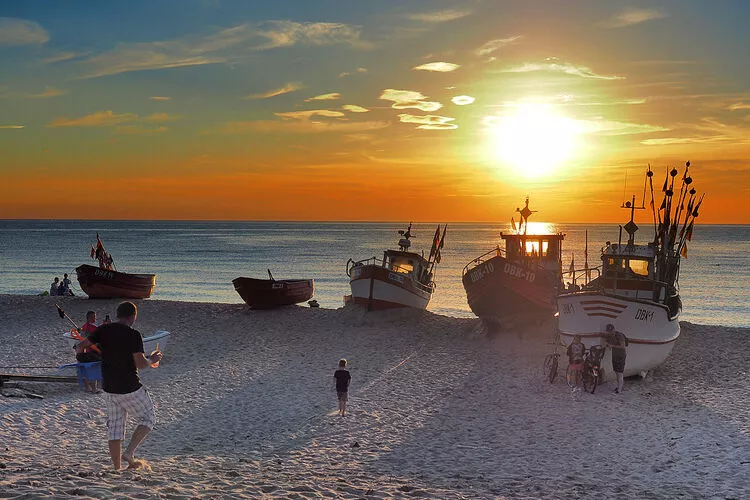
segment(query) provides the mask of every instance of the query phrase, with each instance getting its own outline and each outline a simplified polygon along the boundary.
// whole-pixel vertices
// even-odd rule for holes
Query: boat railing
[[[569,280],[567,290],[573,291],[576,287],[583,288],[587,288],[591,283],[600,278],[601,274],[601,266],[592,268],[574,269],[574,270],[563,273],[562,278]]]
[[[347,262],[346,268],[346,272],[347,276],[351,277],[351,272],[353,268],[362,266],[371,265],[376,265],[383,266],[383,259],[374,256],[367,259],[356,261],[350,258]]]
[[[462,272],[462,276],[468,274],[469,268],[473,268],[479,265],[492,258],[499,256],[505,256],[505,250],[497,246],[496,248],[491,250],[467,263]]]
[[[388,269],[397,273],[406,275],[410,277],[414,286],[420,290],[429,293],[433,293],[436,287],[435,282],[431,280],[426,283],[419,280],[413,270],[408,268],[397,265],[388,268]],[[347,267],[346,272],[348,277],[351,277],[352,269],[370,265],[385,267],[385,263],[383,259],[378,257],[374,257],[357,261],[350,258],[347,262]]]

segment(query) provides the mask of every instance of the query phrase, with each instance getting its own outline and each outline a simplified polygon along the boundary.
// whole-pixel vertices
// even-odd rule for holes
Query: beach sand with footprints
[[[137,471],[112,472],[107,452],[103,399],[71,384],[26,383],[22,385],[44,399],[0,397],[0,497],[192,498],[327,497],[358,498],[565,498],[578,497],[637,498],[746,497],[750,492],[750,403],[747,399],[750,343],[749,330],[682,323],[683,333],[667,363],[644,380],[627,380],[624,394],[612,394],[612,382],[574,400],[561,376],[554,385],[542,379],[541,368],[553,327],[552,321],[488,337],[479,320],[452,318],[414,310],[367,313],[356,307],[333,310],[293,307],[270,311],[252,311],[243,305],[192,303],[152,300],[139,302],[138,330],[147,335],[161,328],[172,332],[160,369],[141,371],[157,407],[158,425],[138,451],[149,466]],[[56,315],[55,298],[72,317],[82,322],[87,309],[113,314],[118,301],[0,295],[0,366],[54,366],[73,361],[73,354],[60,335],[70,327]],[[351,361],[350,415],[339,417],[331,377],[341,356]]]

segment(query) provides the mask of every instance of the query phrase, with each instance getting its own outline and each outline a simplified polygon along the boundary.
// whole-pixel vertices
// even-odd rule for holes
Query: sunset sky
[[[0,218],[477,221],[507,221],[528,194],[541,220],[556,222],[622,222],[625,215],[618,207],[625,197],[643,192],[643,173],[649,162],[661,178],[665,169],[689,161],[697,190],[707,192],[699,223],[750,223],[750,3],[744,0],[620,1],[443,1],[310,1],[145,0],[129,1],[3,1],[0,5]]]

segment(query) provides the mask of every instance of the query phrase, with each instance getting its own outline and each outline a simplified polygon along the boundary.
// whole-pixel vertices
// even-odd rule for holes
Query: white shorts
[[[105,393],[105,398],[107,405],[107,418],[108,440],[123,440],[125,436],[125,430],[128,414],[130,414],[135,421],[136,425],[142,425],[150,429],[154,428],[156,422],[153,402],[150,397],[146,388],[143,386],[136,391],[125,394]]]

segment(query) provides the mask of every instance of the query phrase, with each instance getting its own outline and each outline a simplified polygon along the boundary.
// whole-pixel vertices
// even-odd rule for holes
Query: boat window
[[[549,247],[549,242],[545,240],[540,242],[540,241],[528,241],[527,239],[525,251],[527,256],[538,256],[543,257],[547,255]],[[540,251],[540,244],[541,242],[541,254]]]
[[[413,260],[395,258],[391,260],[391,269],[396,272],[405,274],[413,271],[414,267]]]
[[[649,262],[642,260],[629,260],[629,266],[630,270],[637,275],[642,276],[648,276],[649,272],[648,267]]]

